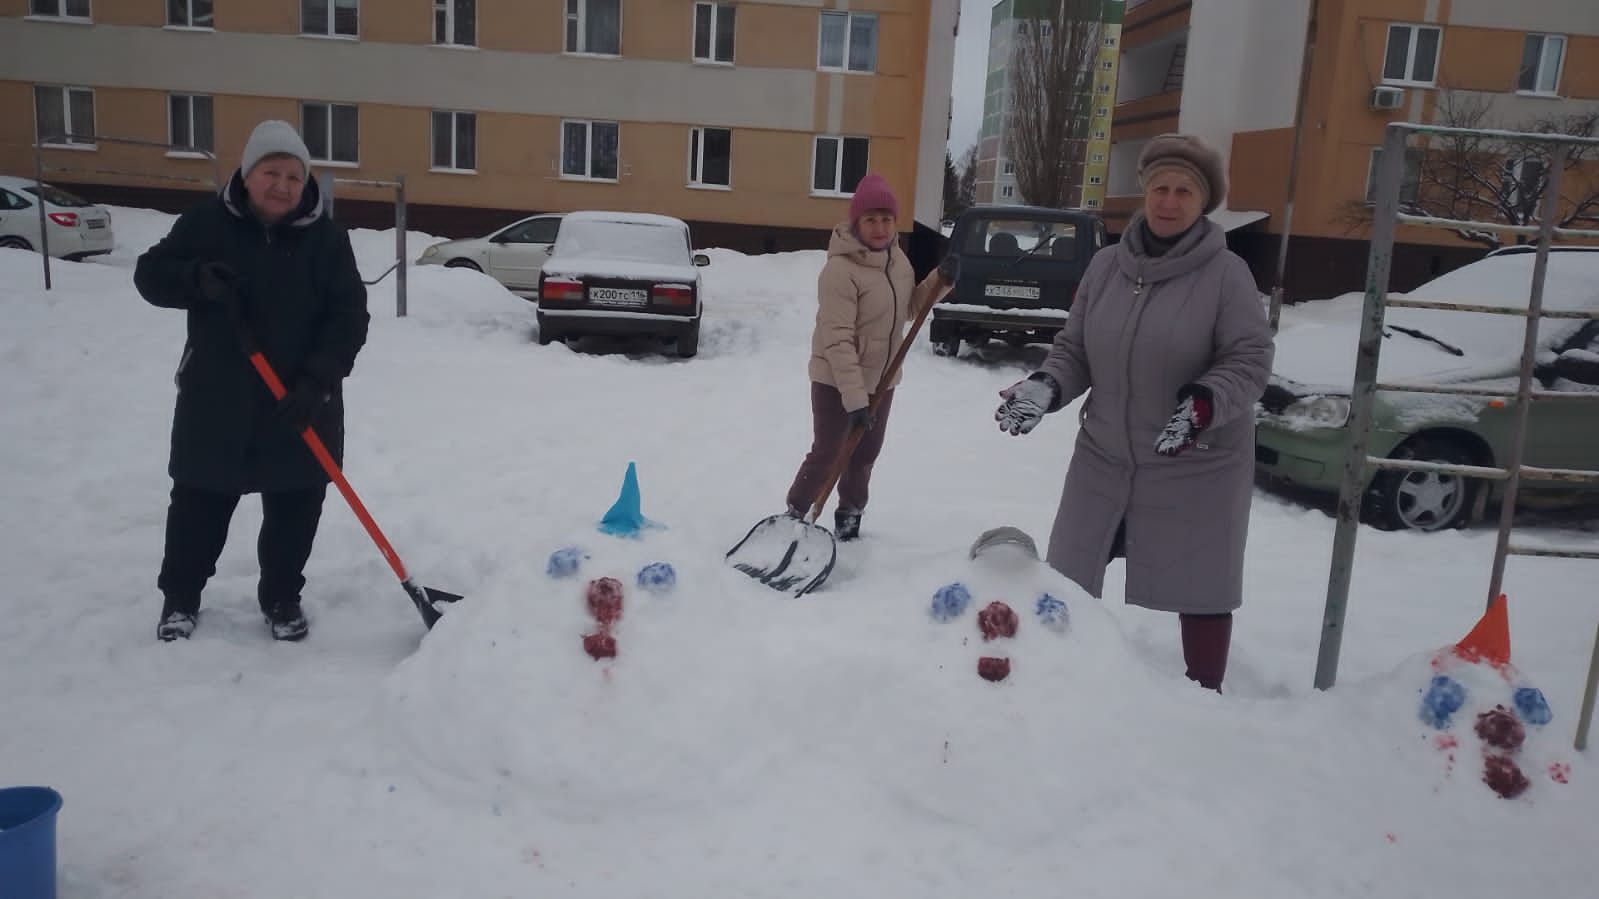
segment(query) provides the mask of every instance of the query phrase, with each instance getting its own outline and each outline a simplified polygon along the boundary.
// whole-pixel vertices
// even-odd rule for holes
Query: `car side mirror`
[[[1588,386],[1599,386],[1599,355],[1590,351],[1576,350],[1568,350],[1557,358],[1552,367],[1555,374],[1569,381]]]
[[[697,267],[703,267],[708,266],[712,263],[707,254],[693,254],[693,264]]]

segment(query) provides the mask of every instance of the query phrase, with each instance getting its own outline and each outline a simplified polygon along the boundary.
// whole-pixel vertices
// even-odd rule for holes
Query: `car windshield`
[[[568,219],[561,228],[552,254],[561,257],[580,257],[678,265],[687,265],[691,261],[686,233],[680,228],[668,225],[643,222]]]
[[[29,185],[21,188],[26,192],[43,198],[47,203],[55,206],[76,208],[89,207],[93,204],[75,195],[50,185],[46,184],[41,187],[37,185]]]
[[[994,217],[972,220],[963,240],[961,250],[962,254],[998,257],[1015,257],[1032,252],[1033,257],[1060,260],[1071,260],[1077,256],[1077,225],[1071,222]]]

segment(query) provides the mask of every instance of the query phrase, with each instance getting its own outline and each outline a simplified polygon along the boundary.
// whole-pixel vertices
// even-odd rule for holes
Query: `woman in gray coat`
[[[1226,248],[1223,230],[1202,216],[1219,206],[1227,188],[1220,154],[1194,136],[1168,134],[1152,139],[1139,158],[1138,179],[1146,194],[1143,209],[1132,216],[1120,242],[1097,253],[1082,279],[1071,314],[1039,371],[1005,391],[995,419],[1012,435],[1029,433],[1043,417],[1088,392],[1049,545],[1048,562],[1098,598],[1108,561],[1121,555],[1127,559],[1126,600],[1138,606],[1179,613],[1188,678],[1220,691],[1230,645],[1232,613],[1241,603],[1242,573],[1254,471],[1254,404],[1264,391],[1273,358],[1273,338],[1252,276],[1245,262]]]

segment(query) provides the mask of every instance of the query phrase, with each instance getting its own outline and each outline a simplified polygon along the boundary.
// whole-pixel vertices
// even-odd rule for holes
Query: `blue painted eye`
[[[1052,630],[1061,631],[1065,629],[1068,623],[1068,610],[1065,602],[1046,593],[1038,598],[1035,607],[1035,613],[1041,623]]]
[[[1447,729],[1450,725],[1452,715],[1463,706],[1466,698],[1466,688],[1457,681],[1447,676],[1440,675],[1433,678],[1421,704],[1420,715],[1421,719],[1436,729]]]
[[[663,594],[671,591],[676,587],[677,578],[674,567],[670,563],[662,562],[655,562],[647,565],[639,571],[637,578],[638,585],[652,593]]]
[[[546,572],[549,577],[556,578],[566,578],[577,574],[583,561],[587,558],[587,554],[580,548],[575,546],[560,549],[551,554],[548,561]]]
[[[1521,718],[1527,723],[1539,726],[1547,724],[1552,720],[1552,712],[1542,692],[1535,687],[1521,687],[1514,690],[1514,704]]]
[[[935,621],[948,622],[962,615],[970,604],[972,599],[971,593],[965,585],[957,582],[940,587],[936,592],[931,603],[930,614]]]

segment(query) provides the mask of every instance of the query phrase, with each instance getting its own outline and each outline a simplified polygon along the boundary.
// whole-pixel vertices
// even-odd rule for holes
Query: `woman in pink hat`
[[[850,220],[835,227],[831,237],[827,260],[818,281],[818,307],[809,365],[814,440],[787,494],[788,512],[798,518],[807,513],[850,432],[866,429],[838,483],[839,504],[835,512],[835,534],[842,541],[857,538],[873,465],[881,450],[898,373],[879,398],[875,413],[868,408],[878,382],[899,344],[906,323],[940,295],[945,282],[937,270],[917,285],[911,262],[898,245],[898,202],[885,177],[871,172],[858,183],[850,205]]]

